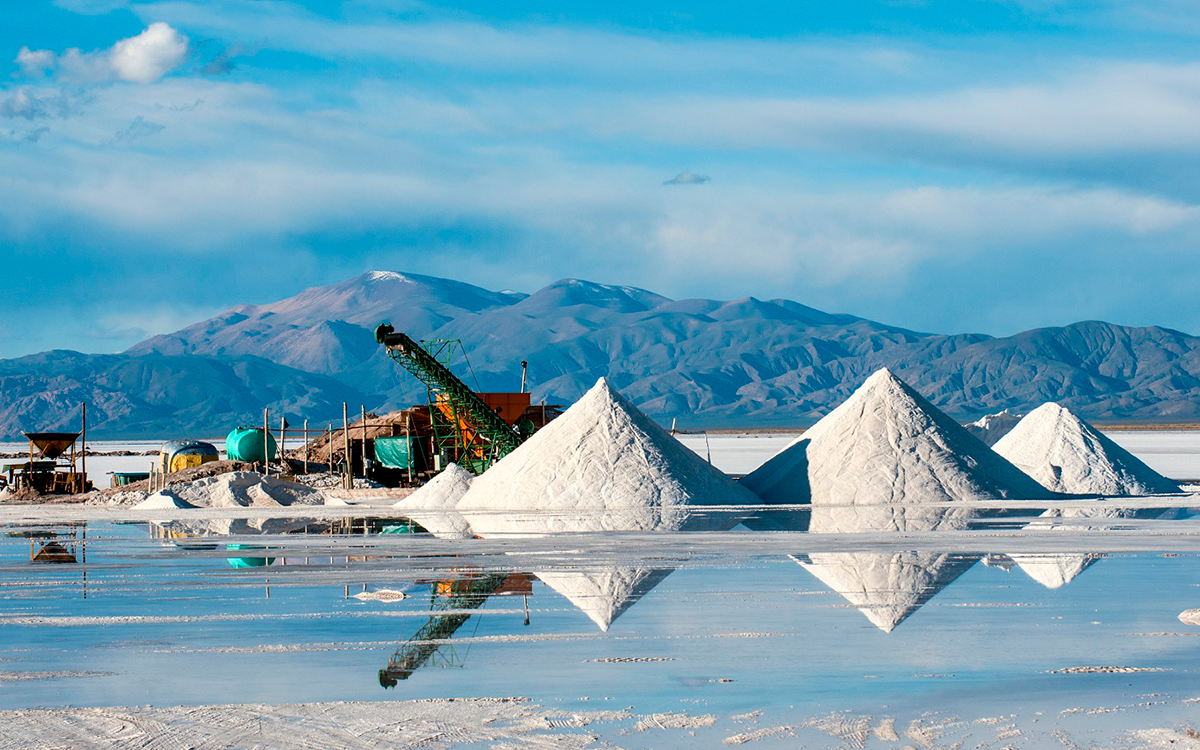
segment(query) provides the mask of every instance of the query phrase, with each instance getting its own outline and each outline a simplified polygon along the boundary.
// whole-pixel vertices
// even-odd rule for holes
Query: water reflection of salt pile
[[[600,379],[576,404],[475,480],[457,506],[479,536],[565,532],[719,530],[731,529],[744,514],[706,511],[705,506],[744,506],[759,502],[755,496],[699,457]]]
[[[539,571],[536,576],[545,584],[568,600],[583,612],[604,631],[608,630],[612,623],[671,573],[673,569],[655,569],[635,567],[606,567],[585,571]]]
[[[1178,485],[1156,472],[1071,411],[1055,403],[1047,403],[1031,412],[994,445],[994,450],[1026,472],[1049,490],[1064,493],[1113,497],[1180,492]],[[1010,554],[1011,558],[1032,578],[1048,588],[1058,588],[1068,583],[1102,557],[1094,554]],[[1026,529],[1087,529],[1080,519],[1112,519],[1157,516],[1158,510],[1133,510],[1098,501],[1094,507],[1051,509],[1042,514],[1044,519],[1076,519],[1072,524],[1058,524],[1050,520],[1034,521]]]
[[[875,373],[847,400],[789,446],[742,481],[769,503],[812,503],[811,533],[901,532],[963,529],[982,511],[962,503],[1003,499],[1034,499],[1048,494],[1038,484],[991,450],[886,369]],[[878,627],[889,632],[973,564],[978,557],[923,552],[863,553],[816,553],[795,558],[807,570],[862,611]]]

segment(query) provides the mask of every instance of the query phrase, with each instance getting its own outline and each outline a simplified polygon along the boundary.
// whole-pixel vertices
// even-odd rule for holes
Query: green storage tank
[[[277,445],[273,436],[261,428],[239,427],[229,433],[226,440],[227,459],[235,461],[256,462],[264,462],[264,434],[266,441],[266,461],[275,460]]]

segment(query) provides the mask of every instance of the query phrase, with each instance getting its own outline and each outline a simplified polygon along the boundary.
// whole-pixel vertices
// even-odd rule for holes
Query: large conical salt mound
[[[469,524],[455,507],[469,489],[474,478],[469,471],[452,462],[433,479],[408,496],[395,503],[393,507],[404,511],[408,517],[439,538],[455,539],[472,538],[474,534]]]
[[[1026,416],[1003,438],[994,445],[995,452],[1012,462],[1048,489],[1063,493],[1123,496],[1181,492],[1177,484],[1159,474],[1069,410],[1055,403],[1046,403]]]
[[[672,572],[672,569],[652,569],[633,567],[612,567],[589,571],[573,571],[537,572],[538,579],[567,599],[589,617],[603,631],[607,631],[613,622]]]
[[[741,515],[703,512],[703,506],[742,506],[759,502],[755,496],[699,457],[612,389],[603,378],[575,404],[476,479],[457,507],[479,535],[598,531],[699,530],[727,529],[736,524]]]
[[[812,503],[811,532],[902,531],[915,521],[924,530],[962,527],[975,513],[969,510],[946,512],[944,508],[928,508],[929,503],[1007,499],[1034,499],[1048,495],[1043,488],[964,429],[885,368],[875,373],[847,400],[807,431],[800,438],[741,481],[768,503]]]
[[[946,553],[905,551],[897,553],[817,553],[793,558],[810,573],[861,611],[872,624],[886,632],[890,632],[975,563],[980,557]]]

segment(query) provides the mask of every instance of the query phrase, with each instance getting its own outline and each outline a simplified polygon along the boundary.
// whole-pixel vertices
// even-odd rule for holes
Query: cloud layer
[[[743,35],[648,33],[599,24],[549,24],[447,15],[384,14],[350,3],[328,18],[288,2],[173,1],[106,13],[127,27],[100,40],[66,39],[52,50],[13,41],[14,79],[0,85],[0,240],[18,280],[54,261],[54,281],[19,281],[0,301],[0,315],[35,321],[25,339],[0,341],[0,356],[55,346],[67,315],[122,321],[93,346],[119,349],[123,336],[181,319],[163,310],[211,311],[245,301],[264,301],[377,267],[455,276],[494,288],[530,289],[568,275],[641,285],[678,296],[781,296],[925,330],[1006,332],[1086,318],[1169,325],[1200,332],[1200,314],[1190,302],[1200,269],[1194,249],[1200,229],[1200,63],[1182,54],[1098,56],[1089,44],[880,35],[757,38]]]

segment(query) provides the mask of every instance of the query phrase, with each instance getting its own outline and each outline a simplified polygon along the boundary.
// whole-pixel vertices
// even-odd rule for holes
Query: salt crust
[[[1176,493],[1181,491],[1178,485],[1159,474],[1068,409],[1052,402],[1040,406],[1025,417],[1003,438],[995,444],[994,450],[1027,473],[1045,487],[1055,492],[1117,496]]]
[[[469,489],[474,478],[467,470],[452,462],[433,479],[408,496],[395,503],[392,507],[405,510],[411,519],[439,538],[454,539],[472,538],[474,534],[469,524],[454,507]]]

